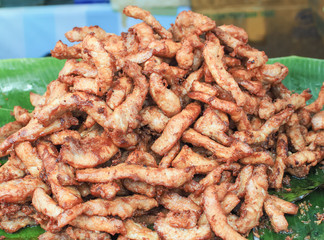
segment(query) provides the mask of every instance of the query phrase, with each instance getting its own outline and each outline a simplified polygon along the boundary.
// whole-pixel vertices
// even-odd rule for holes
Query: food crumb
[[[313,221],[318,225],[319,225],[323,222],[324,218],[324,213],[321,214],[319,213],[316,214],[317,221]]]
[[[282,181],[284,185],[285,185],[289,186],[290,184],[291,179],[287,174],[283,179]]]

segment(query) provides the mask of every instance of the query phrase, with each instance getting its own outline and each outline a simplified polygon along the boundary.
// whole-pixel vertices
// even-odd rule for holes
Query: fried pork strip
[[[225,240],[230,240],[235,239],[242,240],[246,239],[237,232],[227,223],[227,219],[223,209],[222,210],[221,201],[224,199],[226,192],[224,189],[219,189],[225,186],[224,185],[216,186],[217,185],[212,185],[205,190],[203,194],[203,205],[206,216],[213,232],[218,236]]]
[[[227,161],[236,161],[241,158],[247,156],[251,155],[253,151],[250,147],[250,146],[243,142],[239,141],[234,141],[230,147],[226,147],[197,132],[193,129],[189,129],[182,134],[182,141],[187,142],[199,147],[203,147],[208,150],[212,152],[214,155],[222,160]]]
[[[200,114],[201,108],[198,103],[194,102],[195,103],[188,104],[185,109],[184,109],[178,114],[172,117],[168,122],[162,134],[153,144],[151,148],[155,152],[162,156],[166,154],[176,143],[180,139],[182,134],[194,121],[198,116]]]
[[[153,28],[153,30],[157,32],[162,38],[170,39],[172,38],[172,34],[163,27],[162,26],[151,14],[149,11],[147,11],[135,6],[128,6],[124,8],[123,13],[127,16],[142,20]]]
[[[131,165],[123,163],[118,165],[110,167],[98,169],[92,169],[76,170],[76,179],[81,182],[91,182],[95,183],[102,182],[107,182],[112,181],[118,179],[130,178],[130,179],[142,181],[154,185],[160,185],[171,188],[179,187],[181,186],[192,178],[194,173],[194,169],[192,168],[181,169],[165,168],[161,168],[145,167],[137,165]]]
[[[7,139],[0,144],[0,157],[8,154],[7,150],[14,144],[17,143],[27,141],[34,141],[43,136],[62,130],[67,129],[73,125],[78,125],[78,120],[71,115],[73,114],[67,113],[58,118],[51,123],[47,126],[45,126],[38,121],[37,119],[33,118],[27,125],[8,137]]]
[[[237,106],[242,106],[245,104],[246,100],[245,96],[242,92],[238,85],[231,75],[226,71],[222,61],[222,58],[224,54],[219,42],[216,44],[213,42],[207,42],[207,43],[203,51],[205,61],[213,77],[219,86],[225,90],[231,93],[236,102]]]
[[[28,176],[25,176],[27,177],[12,180],[0,183],[0,202],[13,203],[23,203],[30,200],[36,188],[40,187],[41,188],[48,192],[49,190],[48,186],[39,179]]]

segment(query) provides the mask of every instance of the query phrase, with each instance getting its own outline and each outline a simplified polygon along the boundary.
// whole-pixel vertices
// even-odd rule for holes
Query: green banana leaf
[[[29,110],[33,109],[29,101],[29,91],[41,94],[45,92],[47,84],[57,78],[59,72],[64,65],[64,61],[48,57],[49,58],[27,59],[18,59],[0,60],[0,126],[14,120],[10,113],[15,105],[19,105]],[[302,179],[292,178],[290,185],[285,187],[292,189],[289,191],[270,192],[288,201],[295,201],[299,204],[305,201],[310,204],[308,210],[295,216],[287,216],[290,232],[277,234],[272,231],[271,226],[263,229],[256,229],[260,235],[260,240],[275,239],[284,239],[288,236],[293,236],[293,239],[324,239],[324,224],[316,224],[315,213],[323,213],[324,207],[324,191],[320,187],[324,182],[324,170],[319,167],[315,167],[306,178]],[[305,58],[292,56],[282,58],[270,59],[268,63],[279,62],[289,67],[289,73],[284,83],[288,88],[298,93],[309,87],[314,97],[308,102],[312,102],[317,96],[323,81],[324,75],[324,60]],[[4,236],[10,239],[35,239],[44,231],[39,227],[29,227],[12,234],[8,234],[0,229],[0,237]],[[0,163],[6,161],[3,157],[0,161]],[[249,239],[253,239],[253,234],[251,234]]]

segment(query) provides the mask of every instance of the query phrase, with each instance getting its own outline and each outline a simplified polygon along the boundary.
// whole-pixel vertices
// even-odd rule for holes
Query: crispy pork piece
[[[302,127],[299,123],[299,119],[298,118],[297,113],[293,113],[290,118],[286,125],[286,133],[291,143],[291,144],[296,151],[301,151],[306,147],[306,143],[302,132]]]
[[[26,167],[26,169],[30,174],[32,176],[36,178],[41,178],[41,174],[43,174],[44,168],[42,160],[38,156],[36,148],[33,147],[30,142],[26,141],[20,143],[15,146],[15,151],[17,155],[21,160]]]
[[[70,59],[66,60],[65,64],[61,71],[60,71],[58,76],[58,80],[63,81],[64,81],[64,77],[69,76],[80,76],[88,78],[93,78],[97,77],[98,73],[97,69],[94,65],[89,62],[82,61],[78,61],[75,59]]]
[[[222,199],[221,206],[226,216],[227,215],[240,203],[240,200],[237,195],[231,192],[227,193],[223,200]]]
[[[172,166],[176,168],[186,168],[191,166],[195,167],[195,172],[199,174],[205,174],[210,172],[219,165],[215,160],[208,159],[198,153],[194,152],[191,148],[186,145],[184,145],[179,153],[172,162]]]
[[[288,106],[292,107],[296,110],[305,106],[306,106],[306,101],[310,99],[312,95],[310,94],[309,90],[304,90],[301,94],[297,94],[297,93],[293,94],[288,98],[281,99],[277,99],[274,103],[268,101],[270,100],[267,99],[261,100],[259,108],[259,114],[260,118],[264,119],[268,119],[276,113],[280,112]]]
[[[32,226],[37,225],[37,222],[32,218],[28,216],[23,216],[25,217],[20,217],[12,219],[8,219],[4,218],[0,220],[0,229],[2,229],[9,233],[13,233],[24,227],[28,226]]]
[[[117,82],[114,82],[113,88],[109,90],[107,95],[106,102],[108,106],[112,109],[114,109],[120,105],[131,91],[133,87],[133,85],[130,78],[124,76],[119,78],[118,78]]]
[[[86,216],[83,215],[79,216],[71,222],[72,226],[86,230],[95,231],[100,231],[108,233],[112,235],[114,235],[118,233],[124,234],[126,232],[125,227],[122,221],[118,219],[113,218],[109,218],[97,216]]]
[[[180,150],[180,141],[178,141],[170,150],[166,155],[164,155],[159,164],[159,167],[162,168],[168,168],[179,152]]]
[[[246,64],[247,70],[259,67],[265,64],[268,60],[268,58],[263,51],[259,51],[255,49],[241,41],[235,38],[229,33],[217,27],[213,29],[213,30],[219,39],[228,46],[232,48],[234,52],[235,55],[238,55],[242,57],[247,58]]]
[[[324,111],[321,111],[317,113],[312,117],[311,121],[312,127],[314,131],[323,130],[324,128]]]
[[[112,111],[106,104],[104,101],[94,95],[83,92],[76,92],[72,93],[68,93],[56,99],[45,106],[35,113],[34,117],[38,120],[42,124],[46,125],[50,123],[55,119],[56,119],[68,111],[72,111],[78,107],[80,107],[99,123],[101,126],[106,127],[108,115],[110,115]],[[31,121],[26,127],[33,122]]]
[[[221,205],[226,193],[226,190],[219,188],[224,188],[226,185],[221,185],[219,186],[215,185],[211,185],[204,191],[203,196],[203,205],[205,213],[211,228],[215,234],[223,239],[228,240],[235,239],[242,240],[246,239],[233,229],[227,222],[227,218]]]
[[[67,113],[58,118],[51,123],[47,126],[45,126],[38,121],[38,120],[33,118],[27,125],[8,137],[7,139],[0,144],[0,156],[4,156],[8,154],[7,150],[14,144],[25,141],[34,141],[41,137],[70,127],[78,124],[78,120],[73,117],[71,113]]]
[[[157,191],[155,186],[148,184],[144,182],[131,180],[132,179],[124,179],[123,184],[124,187],[128,190],[134,193],[141,194],[150,197],[155,197]]]
[[[161,168],[147,167],[136,165],[131,165],[123,163],[115,166],[105,168],[97,169],[92,169],[76,170],[76,179],[81,182],[91,182],[95,183],[112,181],[118,179],[123,179],[127,178],[142,181],[154,185],[161,185],[166,187],[173,188],[181,186],[192,178],[194,173],[194,169],[192,168],[181,169],[165,168]]]
[[[88,168],[97,166],[106,162],[111,158],[118,152],[118,148],[114,145],[110,137],[104,132],[99,136],[91,137],[87,137],[80,140],[76,139],[72,137],[67,137],[66,142],[62,146],[60,150],[60,157],[63,162],[67,163],[75,168]]]
[[[114,182],[107,182],[109,183],[104,183],[92,184],[90,188],[90,191],[92,195],[96,197],[100,197],[104,199],[110,200],[114,198],[120,189],[120,188],[118,184]]]
[[[42,213],[51,218],[56,219],[64,210],[60,207],[58,205],[46,192],[44,189],[40,188],[36,188],[33,195],[32,202],[33,206],[37,209],[36,210]]]
[[[204,135],[209,137],[225,146],[230,146],[233,140],[232,138],[228,136],[225,132],[226,132],[228,128],[225,124],[220,118],[218,114],[211,108],[207,108],[204,112],[202,117],[201,117],[195,122],[194,129],[200,133]]]
[[[308,112],[315,113],[316,113],[322,110],[324,105],[324,83],[323,83],[320,90],[318,97],[314,102],[305,107],[305,108]]]
[[[65,37],[71,42],[79,42],[83,41],[88,34],[93,33],[95,37],[101,40],[104,40],[107,36],[111,35],[104,30],[98,26],[93,26],[87,27],[89,26],[86,26],[82,27],[75,27],[71,30],[65,33]]]
[[[134,240],[144,240],[148,239],[153,240],[158,240],[160,239],[157,233],[146,227],[138,223],[137,223],[130,219],[127,219],[124,223],[126,230],[126,234],[124,235],[127,239]]]
[[[150,77],[150,94],[154,101],[167,117],[172,117],[177,114],[181,111],[181,105],[179,97],[171,90],[167,88],[167,83],[163,81],[163,77],[155,73],[152,73]],[[169,104],[171,102],[174,104]]]
[[[154,31],[155,31],[163,38],[170,39],[172,38],[172,34],[163,27],[162,26],[151,14],[149,11],[147,11],[135,6],[128,6],[124,8],[123,12],[126,16],[131,17],[142,20],[147,24],[152,27]]]
[[[285,164],[289,173],[293,175],[301,178],[306,176],[308,174],[311,167],[314,166],[323,159],[323,151],[318,151],[302,150],[304,151],[297,152],[292,154],[285,159]]]
[[[149,45],[150,43],[155,41],[156,39],[154,36],[154,32],[152,28],[147,23],[143,22],[133,26],[128,30],[130,31],[134,31],[139,42],[139,50],[146,49]]]
[[[248,35],[246,31],[242,28],[238,27],[234,25],[220,25],[222,26],[218,26],[218,28],[228,33],[233,37],[243,42],[243,43],[247,43],[248,41]]]
[[[59,166],[56,162],[58,158],[58,152],[54,145],[47,141],[39,141],[37,144],[37,149],[39,157],[42,159],[50,186],[53,193],[60,206],[65,209],[71,208],[73,206],[83,201],[82,200],[80,193],[75,186],[62,186],[59,181],[58,177],[59,173]]]
[[[297,206],[293,204],[280,199],[274,196],[269,195],[265,203],[265,210],[269,217],[270,217],[272,226],[273,226],[275,231],[278,232],[283,230],[287,230],[288,224],[285,218],[284,217],[284,213],[296,214],[298,210]]]
[[[286,109],[274,115],[264,123],[264,125],[257,131],[253,130],[243,131],[239,131],[235,132],[232,136],[236,139],[238,139],[245,142],[249,144],[258,143],[260,143],[266,141],[267,137],[271,134],[277,131],[280,127],[282,125],[288,121],[290,116],[293,114],[294,110],[291,108],[286,108]]]
[[[294,204],[283,200],[277,197],[272,195],[268,195],[266,199],[264,204],[264,208],[271,221],[271,224],[276,232],[278,232],[283,231],[288,229],[288,223],[284,216],[285,213],[292,214],[297,214],[298,210],[298,207]]]
[[[195,34],[187,36],[186,37],[182,39],[182,43],[181,48],[177,51],[176,55],[176,59],[179,67],[186,70],[195,67],[195,68],[197,67],[193,66],[195,59],[195,55],[196,49],[200,49],[203,47],[203,43],[200,40],[199,36]],[[200,63],[195,63],[199,68]],[[200,50],[200,55],[201,55],[201,51]]]
[[[31,199],[36,188],[42,188],[46,191],[48,192],[49,190],[48,186],[39,179],[38,178],[34,178],[30,176],[26,176],[26,177],[20,179],[16,179],[5,182],[0,183],[0,202],[13,203],[23,203],[28,201],[31,200]]]
[[[250,147],[250,146],[243,142],[239,141],[233,141],[232,145],[230,147],[226,147],[222,145],[199,133],[193,129],[189,129],[183,133],[182,136],[182,141],[190,143],[198,147],[203,147],[208,150],[212,152],[216,157],[220,158],[220,160],[232,162],[237,160],[243,157],[247,157],[253,153],[253,151]]]
[[[191,211],[200,214],[202,211],[201,207],[194,203],[190,198],[184,197],[174,192],[165,192],[159,199],[159,203],[165,207],[166,208],[174,212]]]
[[[0,183],[15,179],[17,179],[21,178],[25,176],[25,171],[26,167],[24,164],[17,156],[14,152],[12,152],[9,157],[6,163],[3,164],[0,168]]]
[[[76,44],[72,46],[65,45],[60,39],[56,44],[53,50],[51,50],[51,56],[58,59],[80,59],[82,55],[81,53],[82,51],[82,43]]]
[[[240,131],[244,130],[248,130],[252,128],[246,114],[241,107],[234,103],[229,101],[220,99],[215,96],[211,96],[205,93],[199,92],[191,92],[187,95],[191,98],[208,104],[213,108],[229,114],[230,115],[232,120],[237,124],[237,126]]]
[[[223,63],[222,58],[224,54],[223,50],[219,42],[216,44],[213,42],[207,42],[207,43],[203,51],[205,61],[213,77],[219,86],[225,90],[231,93],[236,102],[238,106],[242,106],[245,104],[246,100],[245,96],[242,92],[237,83],[233,78],[232,75],[227,72]]]
[[[228,188],[229,192],[233,192],[235,194],[240,198],[244,197],[246,190],[247,184],[250,179],[252,176],[254,168],[252,165],[247,165],[243,167],[239,173],[234,184]]]
[[[105,85],[106,89],[102,89],[103,92],[106,92],[111,85],[112,83],[114,72],[114,60],[110,54],[104,49],[104,45],[94,36],[94,33],[91,33],[86,36],[82,42],[82,58],[85,60],[91,59],[96,67],[98,71],[98,77]]]
[[[274,161],[270,153],[266,151],[263,151],[259,152],[255,152],[250,155],[251,156],[245,157],[240,159],[239,162],[246,165],[251,164],[257,165],[258,164],[264,164],[269,166],[273,166],[274,165]]]
[[[278,189],[282,188],[282,181],[284,173],[286,167],[285,164],[285,160],[288,156],[288,140],[287,136],[283,133],[279,133],[277,140],[276,151],[276,156],[275,163],[271,170],[271,172],[269,176],[269,186]]]
[[[170,31],[171,31],[173,35],[173,39],[177,41],[181,41],[184,37],[189,36],[195,34],[199,35],[198,36],[215,28],[216,24],[216,23],[209,18],[201,14],[193,12],[194,11],[181,11],[183,12],[179,13],[176,19],[175,24],[171,27]]]
[[[4,125],[0,128],[0,144],[7,138],[11,135],[18,131],[19,130],[23,127],[23,125],[17,121],[12,121],[14,122],[10,122]]]
[[[181,111],[180,113],[172,117],[167,124],[162,134],[153,144],[151,148],[152,150],[160,155],[165,155],[176,143],[180,139],[182,134],[193,122],[197,118],[201,111],[201,107],[198,103],[194,102],[195,103],[188,104],[186,108]]]
[[[210,172],[206,175],[206,177],[202,179],[199,183],[202,186],[200,190],[196,192],[196,195],[206,189],[208,186],[216,184],[220,182],[222,175],[223,172],[229,170],[236,173],[240,171],[241,167],[241,165],[237,163],[232,163],[230,164],[224,164],[220,165],[215,168]]]
[[[155,199],[146,197],[141,195],[134,195],[132,196],[122,197],[116,198],[112,200],[94,199],[82,204],[77,205],[61,213],[57,218],[57,225],[61,228],[69,224],[75,219],[83,214],[90,216],[104,216],[102,217],[111,216],[117,216],[124,220],[125,219],[133,216],[136,210],[142,210],[145,212],[159,205]]]
[[[135,83],[132,93],[128,95],[126,99],[122,104],[117,107],[108,119],[108,126],[109,134],[116,145],[120,147],[129,146],[125,140],[123,135],[126,134],[129,129],[134,129],[139,125],[138,118],[139,113],[142,108],[145,98],[148,92],[149,85],[145,77],[141,72],[141,67],[136,64],[129,62],[127,62],[124,68],[124,70],[129,77],[132,78]]]
[[[179,68],[180,67],[171,66],[165,62],[161,62],[163,63],[157,64],[149,69],[143,69],[146,71],[151,74],[151,73],[155,73],[161,76],[167,81],[169,85],[173,87],[181,82],[185,80],[185,76],[188,72],[189,71]]]
[[[41,240],[72,240],[72,239],[69,235],[64,232],[54,233],[52,233],[48,231],[38,236],[38,239]]]
[[[28,110],[23,108],[19,106],[14,106],[13,114],[17,122],[18,122],[25,126],[26,125],[27,125],[30,120],[32,117],[32,116],[28,111]]]
[[[125,163],[139,165],[153,167],[157,167],[157,163],[155,159],[150,153],[140,150],[133,150],[128,156],[125,162]]]
[[[263,213],[263,205],[265,200],[267,196],[268,182],[267,175],[266,170],[267,172],[267,167],[261,164],[254,168],[252,176],[247,183],[246,188],[245,198],[243,203],[240,209],[240,216],[235,223],[238,230],[242,234],[246,233],[259,224],[259,220]]]
[[[141,110],[140,115],[142,119],[141,125],[148,125],[148,127],[152,130],[157,132],[160,133],[163,131],[169,120],[169,119],[158,107],[154,106],[149,106]]]
[[[153,50],[153,55],[159,57],[161,57],[172,58],[176,56],[176,54],[181,47],[181,43],[180,42],[176,42],[171,39],[162,39],[160,40],[156,40],[150,43],[148,46],[149,49]],[[181,72],[179,73],[185,73],[188,71],[184,70],[183,70],[177,67],[172,67],[169,69],[177,69]]]
[[[184,96],[196,85],[198,85],[200,84],[195,82],[198,82],[203,77],[204,71],[203,73],[203,68],[199,68],[199,69],[189,74],[189,76],[185,79],[183,81],[181,85],[181,86],[178,91],[179,91],[179,95]],[[211,89],[209,92],[212,91]]]
[[[206,240],[211,238],[212,234],[208,221],[207,222],[206,217],[203,213],[199,220],[197,226],[188,229],[172,227],[169,223],[168,215],[166,218],[162,215],[160,215],[154,224],[154,228],[162,239],[170,240],[175,239],[185,239],[192,240],[199,239]]]
[[[126,44],[122,36],[119,36],[114,34],[110,34],[104,39],[100,41],[104,44],[104,49],[109,53],[116,59],[119,59],[124,57],[127,55],[127,51]]]
[[[252,94],[257,95],[255,96],[261,97],[265,96],[266,92],[266,91],[263,87],[263,85],[261,81],[255,81],[251,79],[255,76],[254,75],[251,71],[249,71],[242,67],[235,67],[228,70],[228,72],[232,75],[235,80],[240,86],[244,88]]]
[[[66,233],[71,239],[75,239],[86,240],[86,239],[93,240],[109,240],[111,239],[111,235],[107,233],[103,232],[94,231],[88,230],[83,229],[74,227],[69,227],[66,229]]]

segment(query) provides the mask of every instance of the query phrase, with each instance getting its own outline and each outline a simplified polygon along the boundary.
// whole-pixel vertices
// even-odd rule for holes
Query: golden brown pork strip
[[[207,43],[203,51],[205,61],[213,77],[219,86],[225,90],[231,93],[236,102],[238,106],[242,106],[245,104],[246,100],[245,96],[242,92],[237,83],[234,79],[231,74],[226,71],[222,59],[224,53],[220,44],[217,44],[213,42],[207,42]]]
[[[195,168],[195,172],[197,173],[201,173],[203,174],[208,173],[218,166],[219,164],[214,160],[208,159],[198,153],[194,152],[191,148],[186,145],[184,145],[179,153],[172,162],[172,166],[176,168],[186,168],[190,166],[194,166]]]
[[[167,240],[179,239],[194,240],[199,239],[204,240],[211,239],[212,235],[212,233],[209,225],[205,215],[203,214],[199,220],[197,226],[187,229],[183,228],[179,228],[171,226],[169,222],[170,222],[169,215],[166,217],[160,215],[154,224],[154,228],[158,233],[161,238]]]
[[[271,221],[271,224],[276,232],[278,233],[280,231],[287,230],[288,228],[288,223],[284,216],[284,213],[293,214],[297,214],[298,210],[298,207],[294,204],[283,200],[275,196],[269,195],[268,195],[266,201],[265,199],[264,208]]]
[[[39,179],[28,176],[24,178],[12,180],[6,182],[0,183],[0,202],[14,203],[25,202],[31,199],[35,190],[35,189],[39,187],[44,189],[45,191],[49,191],[49,190],[48,186]]]
[[[76,180],[83,182],[91,182],[95,183],[102,182],[107,182],[119,179],[129,178],[135,180],[142,181],[154,185],[160,185],[171,188],[179,187],[181,186],[192,178],[194,173],[194,169],[192,168],[181,169],[167,168],[159,168],[147,167],[136,165],[131,165],[123,163],[115,166],[105,168],[77,170],[76,173]]]
[[[182,136],[182,141],[187,142],[199,147],[203,147],[208,150],[212,152],[216,157],[221,158],[221,160],[230,161],[236,161],[241,158],[247,156],[252,155],[253,151],[249,145],[243,142],[239,141],[234,141],[230,147],[226,147],[197,132],[193,129],[188,129],[188,130],[184,132]]]
[[[181,111],[181,105],[179,97],[171,90],[167,88],[167,86],[163,80],[161,76],[155,73],[152,73],[150,77],[150,94],[152,97],[154,101],[167,117],[171,117],[177,114]]]
[[[124,222],[124,224],[126,229],[126,233],[125,236],[127,239],[136,240],[158,240],[160,239],[157,233],[146,227],[141,224],[137,223],[130,219],[129,219]]]
[[[36,148],[32,147],[31,143],[27,141],[20,143],[15,146],[15,151],[17,155],[22,161],[31,175],[36,178],[40,178],[41,174],[44,170],[43,162],[42,161],[39,157],[37,153]]]
[[[20,159],[13,153],[11,153],[6,163],[3,164],[0,168],[0,183],[15,179],[17,179],[25,176],[25,169],[26,167]]]
[[[229,114],[232,120],[237,124],[238,130],[243,131],[241,130],[246,130],[251,129],[251,126],[246,114],[241,107],[240,107],[236,104],[230,101],[220,99],[215,96],[211,96],[205,93],[199,92],[191,92],[187,95],[191,98],[208,104],[213,108]]]
[[[247,240],[243,237],[237,232],[227,223],[227,219],[223,209],[222,210],[221,202],[224,198],[226,194],[221,194],[224,196],[220,196],[219,190],[220,186],[212,185],[205,190],[203,194],[203,203],[204,211],[207,217],[209,223],[214,233],[218,236],[225,240],[231,240],[235,239],[240,240]]]
[[[166,154],[176,143],[180,139],[182,134],[195,120],[201,112],[201,108],[199,104],[195,102],[187,105],[185,109],[184,109],[178,114],[171,118],[167,124],[162,134],[153,144],[151,148],[152,150],[162,156]]]
[[[153,28],[162,38],[166,38],[168,39],[172,38],[172,34],[163,27],[162,26],[151,14],[150,12],[142,9],[136,6],[128,6],[124,8],[123,13],[127,16],[142,20]]]
[[[290,116],[293,114],[294,110],[291,108],[286,108],[286,109],[274,115],[266,121],[264,125],[258,130],[254,131],[250,130],[244,131],[239,131],[235,132],[232,136],[235,138],[245,142],[249,144],[258,143],[264,142],[270,134],[275,132],[278,131],[279,127],[288,121]]]
[[[240,209],[240,214],[241,212],[240,218],[238,218],[236,222],[236,226],[239,232],[243,234],[246,233],[259,224],[259,220],[263,213],[263,205],[265,200],[267,196],[268,185],[267,172],[266,174],[267,168],[265,165],[259,165],[254,168],[252,176],[248,182],[246,188],[245,200]]]
[[[102,40],[108,36],[111,35],[104,30],[98,26],[93,26],[87,27],[89,26],[85,26],[83,27],[75,27],[71,30],[65,33],[65,37],[71,42],[78,42],[83,41],[86,36],[90,33],[94,33],[94,36],[99,39]]]
[[[72,111],[77,108],[80,108],[89,114],[92,118],[96,120],[97,123],[104,127],[108,126],[107,125],[107,120],[109,115],[113,111],[108,107],[104,101],[94,95],[83,92],[75,92],[73,93],[67,93],[61,97],[54,100],[45,106],[35,113],[34,117],[40,122],[45,125],[49,124],[51,122],[55,119],[63,114],[68,111]],[[26,127],[30,124],[29,123]]]
[[[138,65],[127,61],[123,69],[129,77],[133,79],[135,86],[131,94],[127,96],[125,101],[118,106],[107,120],[109,133],[115,145],[121,147],[125,147],[129,146],[136,145],[136,142],[129,142],[125,141],[125,135],[129,129],[136,129],[139,123],[138,118],[139,113],[142,108],[144,101],[149,89],[148,83],[145,77],[141,72],[142,68]]]
[[[25,141],[32,141],[36,140],[40,137],[45,136],[51,133],[59,131],[65,129],[67,129],[73,125],[78,125],[78,120],[73,117],[71,113],[67,113],[57,119],[47,126],[45,126],[37,121],[39,120],[33,118],[27,125],[8,137],[7,139],[0,144],[0,157],[8,154],[7,150],[14,144]]]
[[[141,195],[131,195],[133,196],[120,197],[113,200],[94,199],[82,204],[77,205],[61,213],[57,218],[57,225],[61,228],[65,226],[82,214],[89,216],[119,216],[123,220],[129,218],[133,216],[136,210],[140,210],[147,211],[159,205],[155,199],[146,197]]]

